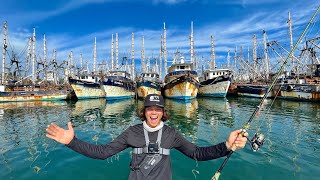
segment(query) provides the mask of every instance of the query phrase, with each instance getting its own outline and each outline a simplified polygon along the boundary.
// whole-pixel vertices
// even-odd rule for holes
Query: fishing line
[[[268,95],[270,93],[277,81],[288,62],[289,60],[292,56],[294,51],[297,47],[306,33],[309,27],[316,16],[319,10],[320,10],[320,6],[319,5],[316,11],[313,15],[309,22],[297,41],[292,48],[288,56],[285,61],[282,65],[280,69],[277,73],[272,83],[269,87],[267,91],[261,100],[260,104],[258,105],[252,114],[247,123],[243,126],[242,130],[242,134],[244,134],[250,128],[250,124],[260,109]],[[223,162],[220,167],[212,177],[212,180],[218,180],[221,173],[221,172],[226,164],[233,153],[235,151],[230,151],[230,152],[227,156]]]
[[[260,124],[257,129],[260,130],[262,126],[262,123],[266,121],[265,120],[268,118],[269,120],[270,116],[270,111],[275,101],[278,96],[279,92],[280,92],[283,85],[283,83],[281,83],[281,86],[280,84],[278,91],[277,89],[276,95],[272,100],[271,104],[270,104],[268,109],[267,110],[265,114],[267,115],[265,116],[264,116],[261,122],[260,123]]]

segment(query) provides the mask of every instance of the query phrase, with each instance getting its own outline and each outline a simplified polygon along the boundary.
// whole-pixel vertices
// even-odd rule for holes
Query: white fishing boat
[[[69,83],[72,87],[78,99],[100,98],[104,98],[106,95],[106,94],[100,81],[98,76],[97,76],[93,74],[91,75],[83,75],[76,78],[73,78],[69,77]]]
[[[231,79],[230,76],[231,71],[228,69],[215,69],[213,70],[207,70],[203,72],[201,77],[200,78],[200,83],[198,95],[201,96],[220,97],[226,97],[230,84]]]

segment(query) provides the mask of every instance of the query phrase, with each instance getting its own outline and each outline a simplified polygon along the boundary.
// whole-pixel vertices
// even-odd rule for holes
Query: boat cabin
[[[171,73],[169,72],[182,71],[193,71],[193,64],[191,63],[184,63],[180,64],[174,64],[169,67],[168,72]]]
[[[141,73],[141,77],[144,78],[152,78],[159,79],[159,74],[155,73]]]
[[[130,80],[131,76],[127,71],[109,71],[109,75],[107,76],[118,76],[128,78],[129,78]]]
[[[227,69],[217,69],[213,70],[208,70],[204,71],[203,75],[202,79],[203,77],[203,80],[206,80],[215,78],[221,76],[229,76],[231,74],[231,70]]]
[[[92,72],[91,74],[86,72],[82,73],[84,74],[81,74],[78,76],[80,80],[82,80],[88,82],[96,83],[98,82],[100,78]]]

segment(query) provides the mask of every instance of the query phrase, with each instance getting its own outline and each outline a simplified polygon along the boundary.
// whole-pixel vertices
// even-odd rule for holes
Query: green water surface
[[[104,144],[110,142],[129,126],[142,122],[136,115],[136,111],[143,106],[142,102],[131,99],[119,101],[107,101],[103,99],[83,100],[75,102],[34,102],[0,103],[0,180],[15,179],[27,179],[40,180],[67,179],[86,180],[127,179],[129,172],[129,164],[131,157],[131,149],[126,150],[106,160],[98,160],[90,159],[74,152],[62,145],[45,137],[45,130],[48,123],[55,122],[66,129],[68,121],[72,121],[77,137],[88,142],[99,144]],[[254,120],[249,131],[251,137],[258,130],[264,133],[266,137],[265,145],[257,152],[253,152],[248,145],[242,150],[236,151],[232,156],[223,171],[220,180],[247,179],[271,179],[291,180],[300,179],[319,179],[320,175],[320,103],[297,102],[278,100],[267,100],[263,109]],[[231,98],[217,99],[199,98],[191,101],[177,101],[166,99],[165,104],[171,116],[168,125],[177,129],[189,140],[200,146],[204,146],[216,144],[225,140],[230,132],[243,126],[259,103],[259,99],[241,98]],[[179,180],[192,179],[210,179],[222,162],[224,158],[203,162],[197,162],[185,156],[177,150],[172,150],[171,155],[173,179]],[[268,107],[273,103],[272,108]]]

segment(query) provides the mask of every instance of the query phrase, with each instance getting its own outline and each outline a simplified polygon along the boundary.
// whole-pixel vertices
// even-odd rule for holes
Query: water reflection
[[[22,170],[27,171],[27,169],[34,170],[36,173],[49,164],[51,160],[46,156],[49,154],[48,147],[48,140],[44,138],[45,130],[46,126],[52,121],[57,121],[61,119],[61,117],[69,117],[69,112],[66,101],[37,101],[33,102],[20,102],[0,103],[0,110],[1,114],[0,118],[0,155],[1,163],[3,168],[0,168],[0,173],[5,177],[9,177],[8,175],[13,172],[17,172],[17,170]],[[16,163],[23,161],[24,166],[21,168],[17,168]],[[18,173],[14,174],[19,177]],[[55,116],[51,115],[55,114]]]
[[[66,129],[67,122],[72,120],[78,138],[88,142],[103,144],[108,143],[130,125],[141,123],[135,112],[144,106],[142,100],[135,102],[132,98],[120,101],[107,101],[103,98],[95,100],[85,100],[74,102],[40,102],[0,103],[0,179],[66,179],[66,173],[55,173],[59,172],[66,172],[65,167],[69,167],[70,173],[68,177],[79,179],[86,179],[86,170],[91,166],[90,173],[97,175],[98,179],[105,179],[106,175],[113,174],[114,179],[127,179],[128,164],[130,157],[129,149],[106,161],[95,161],[77,154],[52,140],[45,138],[45,128],[49,123],[55,122]],[[234,176],[227,176],[233,173],[240,179],[300,179],[311,179],[319,175],[320,131],[319,127],[320,121],[320,103],[299,102],[279,100],[273,101],[268,99],[266,108],[273,102],[270,112],[264,109],[259,117],[253,120],[250,131],[250,138],[259,127],[267,139],[261,150],[253,154],[248,147],[236,154],[233,163],[229,163],[225,171],[226,178],[234,178]],[[189,101],[177,101],[169,99],[165,99],[166,108],[169,112],[171,117],[167,124],[177,129],[190,140],[201,146],[211,145],[223,141],[231,130],[242,127],[259,103],[260,99],[240,98],[217,99],[203,98],[199,98]],[[197,175],[197,179],[209,179],[213,172],[206,167],[216,167],[220,165],[219,160],[197,163],[186,158],[176,154],[172,153],[173,167],[177,168],[172,174],[179,179],[192,179],[193,175],[190,171],[195,169],[201,172]],[[125,178],[118,178],[119,174],[124,174]],[[239,168],[243,163],[247,163],[244,168]],[[117,163],[107,163],[115,159]],[[70,167],[70,162],[77,165]]]
[[[199,106],[199,108],[198,115],[201,120],[199,124],[198,137],[200,139],[210,139],[211,143],[219,143],[219,135],[222,136],[226,136],[224,131],[224,133],[219,132],[220,129],[219,126],[233,127],[234,125],[234,119],[232,116],[230,104],[226,98],[198,98]]]
[[[102,112],[105,110],[106,106],[106,100],[105,98],[101,98],[99,99],[90,99],[84,100],[86,99],[80,100],[79,100],[76,102],[75,102],[73,110],[72,115],[77,117],[86,116],[87,112],[92,110],[93,109],[98,109]]]
[[[122,100],[107,101],[105,110],[102,115],[101,122],[105,123],[104,129],[113,136],[113,138],[117,136],[123,131],[131,125],[133,125],[136,119],[136,110],[135,103],[134,99],[120,99]]]
[[[120,134],[123,130],[130,126],[135,118],[134,104],[134,100],[130,99],[126,99],[118,100],[107,101],[104,97],[100,99],[80,100],[75,103],[73,108],[72,115],[73,126],[78,128],[77,130],[84,132],[89,131],[90,135],[94,137],[90,138],[97,143],[101,135],[106,133],[112,136],[116,136]]]
[[[197,133],[199,119],[197,117],[198,102],[197,99],[187,100],[183,100],[165,99],[165,106],[170,115],[170,119],[168,123],[168,125],[177,129],[186,137],[190,137],[193,142],[196,140],[196,131]]]
[[[181,116],[190,119],[194,118],[196,116],[196,112],[198,108],[198,101],[197,99],[187,100],[181,100],[169,99],[165,99],[165,107],[173,113],[174,113],[174,116]]]

